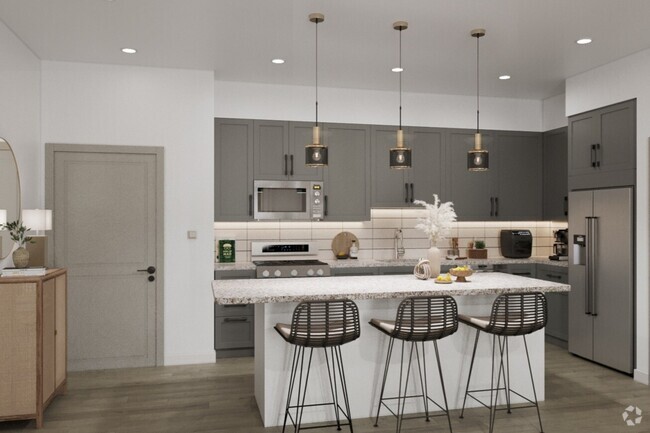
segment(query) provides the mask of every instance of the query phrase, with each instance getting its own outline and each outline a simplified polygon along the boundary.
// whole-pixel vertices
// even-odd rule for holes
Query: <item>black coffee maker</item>
[[[553,255],[549,256],[549,260],[568,260],[568,229],[561,229],[554,232],[555,241],[553,247]]]

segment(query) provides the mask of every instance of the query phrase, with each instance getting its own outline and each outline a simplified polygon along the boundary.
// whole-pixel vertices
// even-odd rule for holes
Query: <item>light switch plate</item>
[[[197,232],[192,230],[191,230],[187,232],[187,235],[188,239],[196,239],[197,237]]]

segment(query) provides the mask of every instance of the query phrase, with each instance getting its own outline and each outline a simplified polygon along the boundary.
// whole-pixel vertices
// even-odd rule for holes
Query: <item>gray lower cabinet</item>
[[[554,342],[558,342],[565,347],[568,340],[568,293],[547,293],[548,321],[545,330],[545,336],[550,337],[549,341]],[[568,284],[568,269],[563,269],[545,265],[537,265],[537,278],[539,279],[561,283]]]
[[[404,128],[406,146],[412,148],[412,169],[391,169],[389,165],[389,151],[396,146],[396,126],[373,126],[371,130],[372,144],[372,180],[373,184],[372,207],[406,207],[412,205],[414,200],[424,200],[430,202],[434,193],[443,196],[444,162],[444,130],[433,128],[424,128],[408,127]]]
[[[474,131],[466,130],[449,130],[446,137],[447,146],[448,186],[447,193],[440,199],[444,201],[452,201],[459,221],[480,221],[494,219],[494,198],[497,194],[497,174],[493,162],[495,148],[492,142],[493,136],[486,132],[483,137],[484,146],[490,153],[490,169],[482,172],[470,172],[467,168],[467,152],[473,148],[474,138]]]
[[[630,100],[573,116],[569,118],[569,141],[568,164],[569,190],[635,185],[636,154],[636,100]]]
[[[246,221],[252,219],[253,157],[253,121],[237,119],[215,119],[214,184],[215,204],[214,215],[215,221]]]
[[[568,211],[568,164],[567,160],[568,146],[568,128],[564,127],[543,133],[543,219],[555,221],[567,221]]]
[[[254,305],[250,304],[222,305],[214,304],[214,346],[217,359],[220,358],[246,356],[252,356],[254,352]],[[213,277],[217,280],[230,279],[250,279],[255,278],[255,270],[233,270],[231,271],[216,271]]]
[[[370,127],[366,125],[348,124],[325,124],[323,128],[323,144],[328,145],[328,165],[324,170],[325,208],[325,221],[370,221],[370,196],[371,192],[370,165]]]
[[[305,122],[295,122],[264,120],[254,120],[254,178],[260,180],[322,180],[322,169],[305,166],[305,153],[304,146],[312,142],[312,128],[313,124]]]
[[[377,275],[379,268],[375,267],[350,267],[340,268],[333,267],[331,270],[331,276],[362,276]]]
[[[536,264],[524,263],[522,264],[497,264],[493,265],[493,270],[496,272],[500,272],[519,276],[532,278],[536,278]]]

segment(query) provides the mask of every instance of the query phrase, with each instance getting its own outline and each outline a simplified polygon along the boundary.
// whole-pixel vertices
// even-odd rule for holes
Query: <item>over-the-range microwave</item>
[[[254,219],[259,220],[319,220],[323,218],[325,197],[323,187],[323,182],[311,181],[289,181],[255,180],[253,197],[254,211]]]

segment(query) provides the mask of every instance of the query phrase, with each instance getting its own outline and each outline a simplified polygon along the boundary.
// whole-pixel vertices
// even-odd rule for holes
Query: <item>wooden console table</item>
[[[45,276],[33,277],[0,277],[0,420],[36,419],[36,428],[43,427],[43,412],[56,396],[66,392],[67,367],[67,274],[65,269],[49,269]]]

